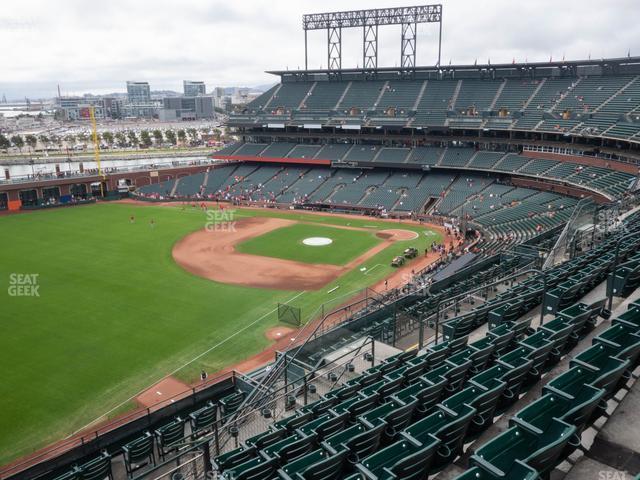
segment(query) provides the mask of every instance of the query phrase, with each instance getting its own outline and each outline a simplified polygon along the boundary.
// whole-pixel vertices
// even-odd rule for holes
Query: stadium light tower
[[[363,70],[376,70],[378,66],[378,27],[386,25],[401,25],[401,68],[410,70],[416,67],[416,52],[417,24],[422,23],[439,23],[438,44],[438,57],[436,65],[440,66],[441,54],[442,24],[442,4],[362,10],[311,14],[303,15],[303,27],[305,38],[305,70],[308,70],[308,64],[307,31],[312,30],[327,30],[327,62],[328,70],[342,70],[342,29],[362,27],[363,31]]]

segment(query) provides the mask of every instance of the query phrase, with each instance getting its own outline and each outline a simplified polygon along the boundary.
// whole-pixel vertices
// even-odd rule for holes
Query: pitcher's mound
[[[306,238],[301,242],[305,245],[310,246],[325,246],[329,245],[334,242],[333,241],[332,239],[325,237],[308,237],[310,238]]]

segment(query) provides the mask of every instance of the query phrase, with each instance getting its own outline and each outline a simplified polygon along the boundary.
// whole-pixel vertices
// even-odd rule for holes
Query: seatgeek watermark
[[[14,297],[39,297],[39,274],[35,273],[11,273],[9,276],[9,280],[8,295]]]
[[[236,210],[224,209],[221,208],[216,210],[207,210],[206,214],[207,220],[205,225],[205,229],[210,232],[236,232],[236,223],[235,218]]]
[[[598,473],[598,480],[627,480],[627,476],[625,472],[616,471],[610,470],[603,470]]]

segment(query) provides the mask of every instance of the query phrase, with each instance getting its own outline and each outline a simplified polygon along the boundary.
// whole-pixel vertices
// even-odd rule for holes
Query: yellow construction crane
[[[98,139],[97,130],[96,120],[95,115],[95,106],[91,106],[89,109],[90,118],[92,127],[92,135],[94,146],[94,155],[98,170],[98,173],[101,178],[100,185],[100,189],[101,197],[104,197],[104,186],[103,188],[105,177],[101,169],[100,154],[100,147]]]

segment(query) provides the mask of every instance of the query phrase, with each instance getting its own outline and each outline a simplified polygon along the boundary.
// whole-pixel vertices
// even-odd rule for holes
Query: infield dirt
[[[203,229],[189,234],[174,245],[172,252],[173,257],[177,264],[192,274],[218,282],[258,288],[285,290],[318,290],[385,249],[395,241],[415,238],[416,233],[404,230],[382,230],[378,235],[383,241],[343,266],[324,264],[312,264],[277,258],[240,253],[234,248],[239,243],[277,229],[295,224],[295,221],[280,218],[260,217],[238,219],[232,229]],[[334,228],[368,231],[354,227],[331,226]]]

